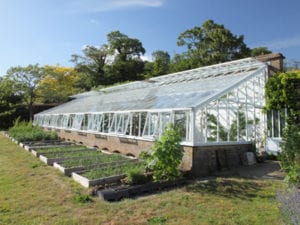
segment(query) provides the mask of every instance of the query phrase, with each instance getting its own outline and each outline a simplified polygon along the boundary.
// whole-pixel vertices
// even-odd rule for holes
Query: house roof
[[[135,110],[140,111],[144,110],[189,108],[198,107],[222,95],[227,91],[235,87],[241,83],[252,77],[260,71],[266,68],[266,64],[253,58],[248,58],[229,62],[180,72],[152,78],[148,80],[131,82],[126,84],[105,88],[98,91],[87,92],[73,96],[74,100],[42,112],[39,114],[52,114],[75,113],[123,111],[131,111]]]

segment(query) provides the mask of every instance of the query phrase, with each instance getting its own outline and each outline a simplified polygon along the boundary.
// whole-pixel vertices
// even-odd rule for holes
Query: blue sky
[[[95,45],[100,46],[107,42],[106,35],[113,30],[119,30],[130,37],[139,39],[146,50],[145,58],[151,58],[151,53],[156,50],[168,51],[171,55],[185,51],[184,47],[177,47],[176,42],[177,38],[180,33],[195,26],[200,26],[205,20],[212,19],[217,23],[222,24],[234,34],[245,36],[245,42],[249,47],[266,46],[273,51],[283,53],[287,59],[300,61],[300,0],[253,0],[249,1],[233,0],[0,0],[0,75],[4,75],[8,68],[19,65],[24,66],[31,64],[50,65],[73,66],[69,61],[72,54],[81,54],[83,45]]]

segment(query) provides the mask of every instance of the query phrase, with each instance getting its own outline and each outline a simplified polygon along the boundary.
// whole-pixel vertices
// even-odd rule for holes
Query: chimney
[[[256,59],[266,63],[270,66],[269,67],[270,72],[276,73],[279,72],[283,72],[283,60],[286,58],[280,53],[270,53],[272,54],[268,54],[257,56]]]

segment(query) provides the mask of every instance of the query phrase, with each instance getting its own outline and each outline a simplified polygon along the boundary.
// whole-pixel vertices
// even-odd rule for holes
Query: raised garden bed
[[[55,140],[51,140],[37,141],[24,141],[20,143],[20,146],[23,147],[24,145],[35,146],[41,146],[50,145],[63,143],[67,143],[69,142],[65,142],[59,139]]]
[[[179,187],[188,183],[188,180],[184,178],[179,178],[179,179],[172,181],[163,181],[155,183],[151,182],[147,183],[148,184],[136,185],[123,185],[111,188],[106,189],[98,190],[96,194],[102,199],[108,201],[118,201],[125,198],[130,198],[135,197],[140,195],[151,194],[160,191],[173,188]]]
[[[112,166],[108,166],[98,167],[90,170],[78,172],[79,173],[73,172],[72,175],[73,179],[85,187],[89,187],[97,185],[106,185],[114,183],[119,183],[121,179],[125,178],[126,176],[125,174],[130,170],[134,168],[140,167],[141,168],[143,167],[142,163],[136,162],[127,162],[125,163]]]
[[[82,172],[96,168],[115,165],[120,165],[126,163],[128,163],[129,159],[125,160],[124,159],[121,161],[111,161],[109,162],[104,160],[102,156],[99,157],[95,158],[96,157],[82,159],[76,160],[70,160],[64,161],[61,163],[54,162],[53,166],[58,169],[67,176],[71,176],[73,172],[80,173],[78,172]],[[82,164],[78,164],[77,166],[67,167],[63,165],[68,164],[69,161],[82,161],[91,162],[88,164],[86,163]]]
[[[128,161],[132,159],[130,159],[125,157],[125,156],[117,154],[107,154],[104,153],[100,154],[98,155],[100,156],[88,158],[84,158],[79,160],[70,160],[63,162],[62,166],[66,168],[81,167],[87,167],[85,166],[100,164],[113,162],[122,161]]]
[[[25,145],[23,148],[28,151],[30,151],[34,149],[42,149],[57,148],[64,147],[73,146],[69,143],[61,143],[61,144],[45,145],[38,146],[38,145],[33,146],[29,145]]]
[[[43,149],[45,148],[39,149],[31,149],[31,153],[37,157],[38,157],[43,154],[52,153],[69,152],[80,151],[84,150],[88,150],[89,149],[83,146],[69,146],[71,147],[61,148],[51,148]]]

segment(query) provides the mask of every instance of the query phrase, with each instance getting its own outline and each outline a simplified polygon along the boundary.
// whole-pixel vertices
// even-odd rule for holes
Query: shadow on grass
[[[263,184],[253,181],[236,180],[232,179],[217,178],[215,179],[207,180],[203,181],[199,181],[186,187],[185,188],[187,192],[191,192],[203,194],[212,194],[218,196],[229,198],[236,198],[244,200],[248,200],[250,201],[254,198],[270,198],[275,197],[263,192]]]

